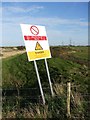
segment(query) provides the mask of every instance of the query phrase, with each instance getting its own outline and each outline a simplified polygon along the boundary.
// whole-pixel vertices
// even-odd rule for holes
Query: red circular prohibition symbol
[[[35,26],[31,26],[30,29],[31,33],[35,35],[38,35],[39,33],[39,29]]]

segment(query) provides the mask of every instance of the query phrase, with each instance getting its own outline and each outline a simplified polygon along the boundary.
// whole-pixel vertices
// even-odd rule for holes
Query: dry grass
[[[54,86],[54,90],[56,94],[56,95],[60,95],[64,93],[65,89],[64,90],[64,85],[60,84],[55,84]]]
[[[11,48],[5,48],[7,49],[3,48],[1,50],[0,48],[0,52],[1,54],[0,59],[5,58],[6,58],[19,54],[25,53],[25,50],[19,50]]]
[[[25,108],[24,109],[20,109],[20,111],[15,110],[9,111],[5,113],[4,111],[3,115],[3,118],[22,118],[20,117],[25,118],[47,118],[49,115],[48,106],[46,105],[42,107],[39,105],[35,105],[37,106],[30,106],[29,109]]]

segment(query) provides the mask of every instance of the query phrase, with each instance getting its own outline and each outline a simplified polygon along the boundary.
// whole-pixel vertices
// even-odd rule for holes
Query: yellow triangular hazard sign
[[[37,41],[36,45],[35,50],[43,50],[43,49],[39,43]]]

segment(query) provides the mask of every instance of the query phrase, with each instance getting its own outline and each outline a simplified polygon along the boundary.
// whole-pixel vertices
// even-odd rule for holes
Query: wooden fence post
[[[70,99],[71,89],[71,85],[70,81],[67,81],[67,117],[70,118],[71,118],[70,109]]]

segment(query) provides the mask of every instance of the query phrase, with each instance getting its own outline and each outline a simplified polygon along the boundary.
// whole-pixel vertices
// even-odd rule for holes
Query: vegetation
[[[66,84],[68,80],[70,80],[72,85],[71,102],[71,112],[72,118],[73,120],[76,114],[77,116],[83,120],[86,119],[88,120],[87,114],[86,110],[88,109],[88,105],[87,101],[90,99],[82,94],[88,93],[88,86],[89,82],[88,77],[89,79],[88,70],[88,62],[90,62],[88,58],[88,47],[72,47],[74,46],[67,47],[63,46],[65,47],[55,46],[57,47],[51,47],[52,58],[47,60],[48,62],[49,69],[52,83],[55,95],[53,98],[51,96],[48,81],[45,65],[44,60],[41,60],[37,61],[40,77],[44,91],[45,94],[46,104],[44,107],[42,104],[42,100],[40,96],[40,93],[38,83],[34,66],[33,62],[28,62],[26,53],[5,59],[3,59],[2,64],[3,68],[2,70],[2,74],[3,82],[2,80],[3,96],[3,117],[20,118],[26,118],[24,117],[31,118],[60,118],[60,120],[65,120],[66,118],[66,97],[67,93],[66,91],[67,87]],[[10,91],[10,89],[13,89],[13,92]],[[33,88],[37,88],[34,91]],[[28,95],[30,97],[27,99]],[[8,99],[9,96],[9,101]]]

